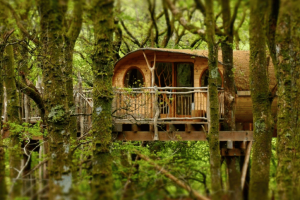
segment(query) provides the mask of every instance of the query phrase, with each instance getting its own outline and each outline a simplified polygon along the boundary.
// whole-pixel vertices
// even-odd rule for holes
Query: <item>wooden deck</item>
[[[203,87],[198,88],[194,87],[189,88],[185,87],[166,87],[162,88],[156,87],[149,87],[145,88],[116,89],[112,108],[113,122],[114,126],[113,135],[113,140],[132,141],[154,141],[154,125],[161,127],[165,125],[165,129],[158,128],[157,136],[159,141],[206,141],[206,136],[203,130],[207,130],[208,125],[209,107],[208,92],[207,88]],[[71,114],[72,117],[76,117],[78,121],[80,135],[87,133],[92,125],[92,121],[91,117],[93,105],[92,94],[92,88],[82,88],[80,85],[74,89],[74,98],[76,106],[74,111]],[[253,131],[220,131],[220,141],[253,141]],[[40,119],[39,112],[31,100],[30,106],[26,106],[22,98],[23,120],[32,123],[36,123]],[[221,89],[219,95],[220,120],[222,120],[224,109],[223,94]],[[3,134],[4,138],[9,137],[9,130],[5,130]],[[155,122],[155,112],[159,113],[158,117]],[[35,137],[34,140],[42,140],[42,137]],[[43,89],[39,87],[41,94]],[[25,116],[26,111],[30,113]],[[154,107],[157,106],[156,112]]]
[[[159,131],[158,134],[159,141],[207,141],[206,134],[204,131],[193,131],[189,132],[183,131],[167,132],[169,131]],[[114,133],[113,135],[113,139],[117,140],[128,141],[153,141],[154,133],[150,131],[124,131],[122,132]],[[220,131],[219,134],[219,140],[222,141],[229,141],[227,140],[236,141],[253,141],[253,131]]]

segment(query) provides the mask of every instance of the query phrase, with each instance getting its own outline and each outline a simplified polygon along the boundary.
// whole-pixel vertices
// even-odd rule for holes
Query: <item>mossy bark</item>
[[[64,18],[66,10],[66,1],[54,0],[49,1],[45,0],[39,0],[39,9],[41,18],[40,23],[41,27],[42,57],[43,80],[44,90],[45,116],[49,138],[50,148],[49,154],[50,160],[49,164],[50,186],[50,195],[59,195],[62,191],[66,196],[70,191],[70,185],[65,183],[72,181],[72,176],[70,172],[71,159],[69,156],[70,152],[70,117],[66,85],[66,78],[61,74],[65,74],[64,46],[65,42],[63,39],[63,30]],[[53,180],[56,180],[55,185]]]
[[[0,199],[6,199],[7,191],[5,177],[5,149],[3,145],[3,141],[2,134],[0,134]],[[3,77],[4,55],[3,55],[6,44],[6,42],[0,40],[0,112],[2,116],[3,108]],[[2,118],[0,121],[0,130],[2,130]],[[3,38],[4,32],[1,32],[0,34],[1,38]],[[0,22],[2,19],[2,15],[0,10]],[[1,9],[1,5],[0,7]]]
[[[291,16],[291,58],[291,65],[292,69],[291,73],[292,75],[291,79],[292,84],[291,88],[291,99],[292,103],[291,107],[292,125],[293,139],[294,137],[293,144],[293,157],[292,164],[293,162],[292,179],[293,186],[292,184],[293,198],[298,200],[300,196],[300,103],[299,105],[300,99],[300,94],[299,90],[300,86],[300,28],[299,30],[300,24],[300,4],[299,0],[296,0],[289,2],[291,4],[290,8]]]
[[[214,39],[215,31],[215,22],[213,8],[213,2],[209,0],[206,0],[206,34],[209,52],[209,64],[208,62],[209,70],[209,87],[210,115],[208,139],[210,150],[210,165],[211,177],[212,199],[220,200],[222,195],[221,178],[221,160],[219,144],[219,114],[218,91],[217,85],[218,73],[218,66],[217,68],[218,60],[218,46],[215,42],[215,37]]]
[[[73,0],[74,4],[74,8],[72,17],[72,21],[69,28],[67,33],[65,35],[65,55],[66,67],[65,74],[66,80],[67,98],[68,106],[71,111],[75,111],[76,110],[75,106],[75,102],[73,96],[73,56],[75,44],[80,32],[82,25],[82,18],[83,8],[82,10],[83,5],[82,0]],[[77,120],[76,116],[71,116],[70,119],[70,123],[69,127],[71,139],[72,146],[76,146],[77,136]],[[76,179],[77,175],[77,165],[74,163],[72,163],[72,173],[73,179]],[[72,159],[72,157],[69,158]]]
[[[19,113],[20,109],[20,105],[19,98],[16,86],[15,78],[14,65],[15,65],[14,60],[14,56],[13,47],[14,46],[10,45],[5,48],[5,55],[4,68],[5,70],[4,79],[7,95],[7,112],[8,122],[13,123],[20,124],[21,122]],[[10,196],[12,199],[21,195],[22,181],[14,179],[18,176],[18,171],[16,171],[21,169],[21,162],[22,158],[21,147],[20,133],[12,130],[10,132],[10,149],[9,154],[10,176],[13,183],[11,195]]]
[[[277,177],[277,181],[278,195],[279,199],[285,200],[292,199],[293,195],[292,188],[292,165],[293,145],[292,147],[293,137],[292,130],[290,125],[291,119],[291,84],[291,69],[290,46],[291,38],[290,10],[290,6],[289,1],[286,0],[281,2],[279,13],[277,29],[276,33],[277,63],[277,80],[278,88],[277,92],[278,98],[277,125],[277,152],[278,158]]]
[[[222,53],[222,57],[224,69],[223,74],[224,84],[223,82],[224,94],[224,117],[223,126],[225,131],[236,131],[235,124],[235,90],[234,70],[233,63],[233,25],[232,20],[234,20],[231,15],[230,8],[230,0],[224,0],[220,3],[222,3],[222,14],[224,30],[226,36],[225,40],[221,42]],[[239,164],[239,157],[235,157],[229,156],[231,157],[226,157],[226,162],[229,173],[228,174],[229,178],[229,182],[230,198],[239,200],[244,198],[242,197],[241,182],[241,176]]]
[[[266,45],[264,28],[265,21],[264,19],[267,7],[267,1],[254,0],[250,2],[250,25],[249,29],[250,35],[250,83],[251,95],[253,106],[253,118],[254,130],[252,154],[252,161],[250,179],[250,184],[249,199],[253,200],[268,199],[270,161],[271,155],[272,124],[271,107],[271,102],[269,98],[270,93],[269,88],[268,69],[266,57]]]
[[[113,7],[114,0],[93,0],[92,3],[93,8],[92,13],[92,18],[94,26],[94,40],[95,38],[94,52],[92,56],[93,62],[93,72],[94,76],[93,91],[93,115],[92,113],[93,123],[92,131],[93,137],[93,164],[92,199],[113,199],[112,163],[112,159],[110,154],[110,150],[112,127],[112,119],[111,114],[113,95],[112,83],[113,69],[113,32],[114,28]]]

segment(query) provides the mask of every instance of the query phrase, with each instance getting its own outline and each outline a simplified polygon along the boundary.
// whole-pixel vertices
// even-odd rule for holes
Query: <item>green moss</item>
[[[66,113],[63,106],[62,105],[58,105],[52,108],[51,109],[51,110],[48,115],[48,121],[54,123],[61,122],[66,120]]]

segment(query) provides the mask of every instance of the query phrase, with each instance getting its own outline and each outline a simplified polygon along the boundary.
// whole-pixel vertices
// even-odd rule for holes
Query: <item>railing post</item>
[[[154,126],[154,140],[159,140],[158,135],[158,130],[157,123],[160,112],[158,102],[158,93],[157,86],[154,86],[155,95],[153,104],[154,106],[154,110],[153,108],[154,114],[154,120],[153,118]]]
[[[209,90],[209,85],[207,88],[207,105],[206,103],[207,107],[206,111],[207,115],[208,129],[209,132],[210,128],[211,120],[210,109],[210,105]]]

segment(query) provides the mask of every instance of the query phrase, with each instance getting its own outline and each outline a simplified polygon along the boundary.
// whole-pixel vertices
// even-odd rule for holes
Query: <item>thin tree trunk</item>
[[[76,107],[75,102],[73,96],[73,55],[75,44],[80,32],[82,24],[82,15],[83,11],[82,9],[83,5],[82,0],[73,0],[74,4],[74,8],[73,12],[72,21],[68,31],[65,35],[65,54],[66,68],[65,73],[66,81],[67,97],[68,107],[73,111],[75,111]],[[69,127],[71,140],[73,142],[71,146],[76,146],[77,136],[77,119],[75,116],[71,116],[73,117],[70,117]],[[73,180],[76,180],[77,176],[77,166],[75,162],[74,164],[71,157],[74,156],[70,154],[69,158],[69,162],[73,163],[71,167],[72,172]],[[77,181],[73,182],[74,183]]]
[[[223,87],[224,89],[224,117],[223,126],[225,131],[232,131],[236,130],[235,125],[235,83],[233,69],[233,27],[230,9],[230,1],[228,0],[221,1],[222,5],[222,11],[224,31],[226,35],[226,39],[221,43],[222,53],[222,57],[224,69],[223,75],[224,81]],[[229,156],[231,157],[226,157],[226,163],[228,168],[229,174],[228,172],[229,181],[230,199],[234,199],[239,200],[243,199],[242,194],[241,185],[241,181],[240,176],[241,178],[239,163],[239,157],[235,157]]]
[[[113,33],[114,27],[113,8],[114,0],[93,0],[92,3],[93,8],[92,13],[94,28],[94,35],[95,41],[93,58],[93,72],[94,76],[93,91],[93,104],[94,102],[92,118],[93,117],[92,133],[93,137],[93,166],[92,195],[93,195],[92,199],[113,199],[112,163],[112,159],[110,154],[110,150],[112,127],[112,121],[111,112],[113,96],[112,82],[113,70]]]
[[[0,123],[0,199],[6,199],[7,191],[6,186],[5,175],[5,149],[3,145],[2,130],[2,123],[3,103],[3,96],[4,98],[3,92],[4,94],[3,85],[3,75],[4,57],[3,53],[6,45],[6,42],[4,41],[0,41],[1,42],[0,45],[0,117],[1,115]],[[2,21],[3,20],[1,10],[0,13],[0,21]],[[3,38],[4,32],[1,32],[0,34],[1,38]],[[1,5],[0,7],[1,9]]]
[[[254,0],[250,2],[250,25],[249,29],[250,35],[250,83],[251,95],[253,106],[254,139],[252,153],[252,164],[250,178],[250,187],[249,196],[250,200],[263,200],[268,199],[269,178],[271,151],[272,127],[271,104],[269,97],[268,67],[266,60],[266,45],[264,29],[265,20],[264,19],[267,7],[267,1]]]
[[[217,65],[218,61],[218,46],[215,42],[215,37],[214,39],[215,31],[215,22],[213,8],[213,2],[209,0],[206,0],[206,33],[209,52],[209,60],[208,64],[209,68],[209,87],[210,115],[208,139],[210,150],[210,166],[211,176],[212,198],[213,200],[217,200],[221,199],[222,195],[221,176],[221,160],[219,144],[219,114],[218,91],[217,85],[218,73],[218,69]]]
[[[14,58],[13,47],[14,46],[10,45],[5,48],[5,73],[4,80],[6,88],[7,96],[7,117],[9,122],[19,124],[21,123],[19,113],[20,109],[19,108],[19,97],[17,91],[15,79],[14,66]],[[18,175],[18,170],[22,169],[21,168],[21,159],[22,161],[21,146],[20,133],[15,131],[10,131],[10,157],[9,155],[10,161],[9,160],[10,168],[10,176],[13,184],[12,184],[10,193],[10,197],[13,199],[21,195],[22,184],[21,180],[14,180]]]

